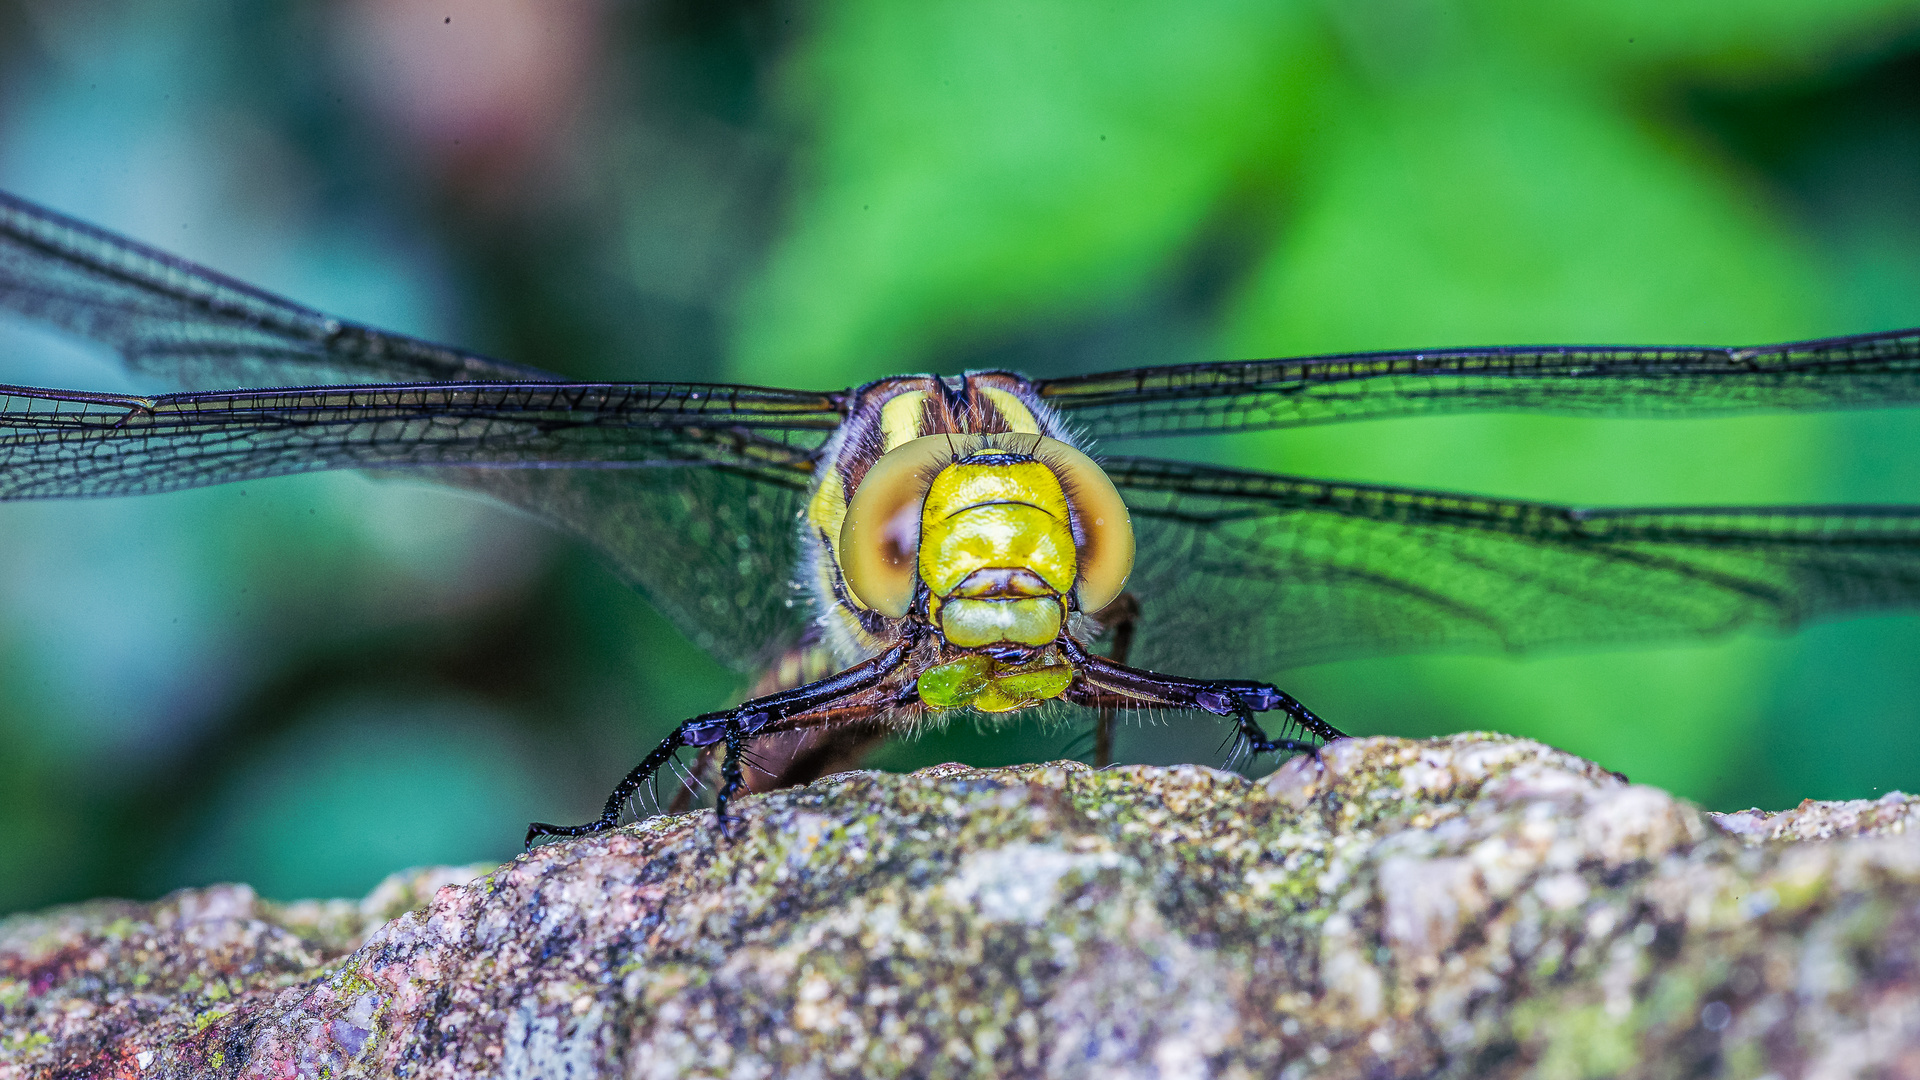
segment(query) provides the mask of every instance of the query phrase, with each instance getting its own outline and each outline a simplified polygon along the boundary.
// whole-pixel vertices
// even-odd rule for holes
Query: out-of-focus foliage
[[[0,0],[0,185],[327,309],[587,378],[718,378],[827,388],[902,370],[1006,366],[1046,374],[1209,358],[1408,346],[1599,340],[1749,342],[1920,324],[1920,2],[1580,3],[1414,0],[1170,3],[601,0],[289,0]],[[104,892],[146,894],[214,878],[247,878],[271,895],[356,892],[401,863],[506,856],[524,819],[583,818],[615,778],[679,718],[723,704],[740,687],[577,551],[487,505],[421,488],[331,475],[118,503],[0,507],[0,911]],[[1821,626],[1793,638],[1670,643],[1596,656],[1376,658],[1267,673],[1350,731],[1414,734],[1483,726],[1536,736],[1721,807],[1920,785],[1920,619],[1890,617]],[[1919,420],[1910,412],[1683,422],[1451,417],[1169,443],[1152,449],[1286,471],[1588,503],[1911,501],[1920,496]],[[947,734],[881,751],[890,768],[957,758],[984,765],[1062,755],[1077,731],[1033,726],[984,735],[964,720]],[[73,344],[0,325],[0,381],[119,388],[126,377]],[[1125,758],[1218,762],[1223,731],[1207,723],[1123,731]]]
[[[940,359],[969,343],[1128,305],[1210,243],[1239,256],[1206,338],[1232,351],[1323,350],[1493,340],[1561,340],[1662,333],[1688,340],[1785,334],[1823,313],[1816,276],[1754,180],[1690,128],[1682,92],[1847,61],[1917,21],[1912,3],[1707,8],[1703,5],[1579,6],[1379,0],[1350,4],[1120,3],[1093,12],[1076,3],[887,4],[829,3],[788,74],[789,95],[807,135],[793,217],[743,310],[738,371],[769,380],[799,364],[838,384]],[[1785,297],[1791,306],[1756,326],[1750,316]]]

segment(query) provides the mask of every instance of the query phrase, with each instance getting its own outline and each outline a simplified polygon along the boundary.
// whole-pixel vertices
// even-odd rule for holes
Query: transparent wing
[[[799,519],[806,493],[806,475],[790,470],[723,467],[669,468],[627,469],[436,469],[425,472],[428,479],[480,491],[530,512],[585,539],[608,563],[701,647],[741,672],[754,672],[797,641],[811,614],[793,579],[799,558]]]
[[[804,621],[790,584],[797,555],[796,516],[816,449],[841,420],[837,397],[810,393],[690,384],[573,384],[536,370],[332,318],[175,257],[0,193],[0,307],[114,347],[132,368],[187,386],[296,386],[304,389],[175,394],[149,398],[0,387],[0,499],[79,497],[155,492],[321,469],[393,470],[490,494],[582,537],[694,639],[722,659],[746,668],[794,639]],[[318,387],[371,381],[397,385]]]
[[[1848,612],[1920,607],[1920,507],[1819,507],[1583,510],[1454,494],[1312,480],[1139,458],[1117,458],[1105,464],[1132,509],[1140,549],[1129,587],[1143,607],[1130,662],[1182,675],[1270,679],[1285,668],[1327,659],[1392,652],[1471,649],[1520,650],[1543,646],[1698,637],[1749,627],[1787,628],[1812,618]]]
[[[189,387],[276,386],[375,382],[556,380],[550,374],[330,317],[151,248],[0,192],[0,307],[114,347],[131,367]]]
[[[1038,381],[1037,392],[1095,439],[1259,429],[1422,413],[1523,409],[1577,414],[1658,416],[1723,411],[1887,405],[1920,401],[1920,329],[1754,347],[1525,347],[1347,354],[1306,358],[1169,366]]]
[[[793,605],[797,513],[811,470],[813,452],[840,420],[835,401],[829,396],[743,387],[654,384],[467,383],[180,394],[147,398],[0,387],[0,500],[137,494],[332,468],[395,470],[488,493],[583,537],[696,641],[743,669],[794,640],[805,614]]]
[[[145,397],[0,387],[0,500],[150,493],[322,469],[449,466],[586,467],[711,464],[807,473],[812,453],[840,421],[836,400],[828,395],[734,386],[684,384],[450,383],[192,393]]]

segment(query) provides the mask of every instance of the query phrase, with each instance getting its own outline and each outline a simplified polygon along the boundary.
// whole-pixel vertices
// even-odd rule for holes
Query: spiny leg
[[[1275,739],[1268,736],[1255,717],[1255,707],[1249,698],[1265,702],[1260,711],[1279,710],[1292,724],[1327,741],[1348,737],[1320,718],[1296,699],[1270,686],[1255,684],[1256,689],[1265,695],[1258,697],[1229,690],[1239,733],[1253,753],[1315,751],[1322,744],[1288,738]]]
[[[783,748],[778,734],[756,741],[752,753],[743,755],[745,787],[756,792],[804,785],[829,773],[857,767],[868,751],[888,736],[888,726],[881,721],[810,728],[802,728],[783,733],[788,737]],[[691,810],[702,789],[718,783],[718,759],[725,746],[724,742],[703,748],[690,766],[682,769],[681,782],[665,812],[675,814]],[[770,760],[755,760],[768,755],[772,746]]]
[[[919,637],[918,630],[907,634],[880,655],[814,683],[748,701],[734,708],[701,715],[681,723],[656,749],[630,771],[610,795],[600,817],[577,826],[530,823],[525,842],[528,847],[541,836],[577,837],[616,828],[627,800],[658,773],[682,747],[708,747],[724,741],[728,750],[722,766],[723,782],[718,797],[723,833],[727,831],[726,804],[737,792],[742,780],[742,755],[751,736],[815,724],[867,718],[895,707],[892,700],[863,704],[853,702],[878,687],[903,666]]]
[[[696,721],[690,720],[674,730],[661,744],[629,772],[610,794],[601,815],[591,822],[574,826],[560,826],[537,822],[529,824],[524,845],[530,848],[534,841],[542,836],[576,837],[616,827],[628,800],[643,786],[686,744],[683,733]]]
[[[745,762],[745,780],[748,790],[759,792],[802,785],[826,774],[857,767],[869,749],[887,736],[885,725],[844,725],[797,730],[756,740]],[[813,682],[838,670],[829,651],[818,641],[819,633],[811,633],[795,646],[783,652],[754,685],[752,696],[761,696]],[[710,755],[710,761],[717,766],[717,757]]]
[[[691,809],[693,801],[697,797],[696,787],[702,785],[712,766],[715,753],[721,744],[714,744],[701,749],[694,761],[687,769],[680,786],[666,812],[670,814],[677,814]]]
[[[1274,738],[1268,735],[1258,722],[1252,709],[1242,700],[1235,698],[1236,729],[1234,737],[1235,745],[1229,756],[1229,768],[1237,768],[1242,755],[1252,757],[1263,753],[1296,752],[1317,753],[1322,744],[1288,737]]]
[[[1121,705],[1154,706],[1195,709],[1236,719],[1238,737],[1252,752],[1316,752],[1320,743],[1290,738],[1274,739],[1260,725],[1254,714],[1277,710],[1299,729],[1322,742],[1348,737],[1294,698],[1269,684],[1242,680],[1200,680],[1162,674],[1129,667],[1089,653],[1070,639],[1062,639],[1063,649],[1078,668],[1078,676],[1066,699],[1105,710]]]
[[[715,816],[717,825],[723,836],[730,840],[735,838],[733,822],[729,814],[729,804],[744,785],[743,762],[748,736],[740,725],[734,724],[727,727],[724,739],[725,754],[721,767],[722,782],[716,794]]]
[[[786,757],[778,760],[777,770],[768,774],[771,781],[767,790],[805,785],[825,775],[859,767],[869,752],[890,735],[891,727],[884,719],[844,723],[814,728],[788,744]]]

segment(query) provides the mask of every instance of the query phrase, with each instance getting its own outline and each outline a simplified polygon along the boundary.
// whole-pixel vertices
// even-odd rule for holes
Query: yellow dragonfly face
[[[803,563],[824,642],[841,666],[852,666],[885,650],[913,623],[929,627],[940,646],[915,663],[919,702],[927,708],[1010,712],[1063,696],[1074,670],[1055,645],[1069,629],[1084,644],[1100,633],[1097,614],[1119,596],[1132,566],[1134,540],[1124,501],[1099,466],[1070,442],[1072,435],[1020,376],[991,372],[949,381],[926,377],[889,380],[861,389],[842,428],[825,448],[807,503]]]

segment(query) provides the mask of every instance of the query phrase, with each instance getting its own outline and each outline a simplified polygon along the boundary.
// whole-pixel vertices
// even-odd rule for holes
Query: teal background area
[[[1403,347],[1538,343],[1750,343],[1920,325],[1920,2],[1805,0],[1519,3],[1510,0],[1148,3],[687,0],[285,0],[0,0],[0,186],[335,313],[589,379],[721,379],[830,389],[891,372],[1004,366],[1044,375],[1196,360]],[[267,896],[354,895],[403,865],[508,858],[527,819],[578,820],[675,722],[734,700],[746,681],[703,655],[581,549],[529,520],[465,496],[402,482],[326,474],[115,502],[0,505],[0,912],[108,893],[143,897],[214,880],[250,880]],[[1879,615],[1770,634],[1527,656],[1374,656],[1264,673],[1352,732],[1415,736],[1483,727],[1541,738],[1721,810],[1920,789],[1920,617]],[[1675,421],[1462,415],[1160,442],[1150,451],[1294,473],[1599,505],[1910,502],[1920,498],[1920,409]],[[1033,761],[1075,751],[1084,722],[984,730],[968,721],[875,755],[884,768]],[[91,346],[0,321],[0,382],[113,390],[140,386]],[[1224,731],[1205,720],[1123,729],[1124,761],[1221,763]]]

